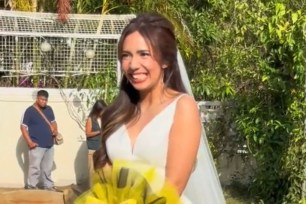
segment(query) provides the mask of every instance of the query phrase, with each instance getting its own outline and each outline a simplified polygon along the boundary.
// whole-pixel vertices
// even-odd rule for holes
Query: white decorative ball
[[[51,50],[51,46],[48,42],[44,41],[46,42],[41,43],[41,47],[40,45],[41,51],[46,52],[50,51]]]
[[[88,50],[85,52],[86,58],[90,59],[94,58],[95,54],[95,51],[93,50]]]

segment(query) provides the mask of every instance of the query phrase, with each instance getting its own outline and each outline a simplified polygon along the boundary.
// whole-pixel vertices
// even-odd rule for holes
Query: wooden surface
[[[82,187],[73,184],[68,186],[62,187],[57,187],[63,192],[55,192],[43,190],[27,190],[19,188],[0,188],[0,204],[73,204],[73,201],[84,191]]]
[[[64,204],[64,197],[62,192],[56,192],[41,190],[12,190],[14,191],[9,191],[1,193],[0,196],[1,203],[6,204],[57,204]]]

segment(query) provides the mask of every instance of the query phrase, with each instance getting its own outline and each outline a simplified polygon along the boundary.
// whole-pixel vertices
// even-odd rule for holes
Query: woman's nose
[[[132,56],[129,64],[129,68],[132,69],[138,69],[139,67],[139,59],[138,61],[137,57],[134,56],[133,58]]]

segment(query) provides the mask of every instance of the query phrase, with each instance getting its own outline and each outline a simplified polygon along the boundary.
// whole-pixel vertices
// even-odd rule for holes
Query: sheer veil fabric
[[[202,126],[202,137],[198,153],[197,162],[194,170],[191,176],[185,189],[184,194],[190,199],[193,204],[226,204],[225,200],[219,179],[218,174],[215,167],[213,158],[210,151],[208,141],[205,132],[204,128]],[[185,86],[189,94],[193,96],[192,92],[191,87],[185,67],[180,53],[178,53],[178,61],[181,75]]]

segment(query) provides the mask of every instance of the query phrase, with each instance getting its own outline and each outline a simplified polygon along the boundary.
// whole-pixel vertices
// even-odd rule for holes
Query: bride
[[[173,25],[163,16],[156,14],[142,14],[133,19],[123,31],[118,46],[118,55],[123,75],[121,81],[119,94],[112,104],[103,112],[103,120],[102,146],[94,155],[95,168],[99,169],[118,160],[138,161],[156,168],[165,181],[174,186],[181,199],[182,203],[205,204],[221,204],[225,202],[219,181],[205,136],[201,137],[203,133],[197,105],[192,96],[188,95],[183,83],[178,64],[176,39]]]

